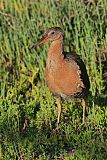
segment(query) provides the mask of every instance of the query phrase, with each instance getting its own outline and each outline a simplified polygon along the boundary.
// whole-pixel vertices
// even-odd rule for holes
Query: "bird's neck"
[[[63,39],[61,36],[61,38],[52,42],[49,49],[48,54],[48,58],[54,59],[58,59],[62,57],[63,57],[63,53],[62,55],[64,48]]]

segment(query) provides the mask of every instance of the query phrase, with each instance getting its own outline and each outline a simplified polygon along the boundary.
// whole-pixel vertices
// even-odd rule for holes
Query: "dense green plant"
[[[78,0],[44,0],[46,1],[38,0],[0,0],[0,115],[0,143],[1,141],[0,159],[10,160],[11,159],[41,159],[39,160],[47,159],[84,160],[92,160],[90,159],[100,160],[107,159],[107,130],[106,128],[107,124],[107,116],[106,83],[103,76],[107,70],[106,58],[107,36],[107,1],[105,0],[88,1]],[[84,61],[88,72],[91,84],[90,95],[88,99],[88,116],[85,124],[81,124],[82,118],[82,109],[81,104],[74,101],[64,101],[62,107],[62,121],[57,132],[55,129],[56,128],[57,108],[56,101],[48,89],[45,83],[45,63],[47,51],[49,44],[45,44],[45,46],[38,47],[31,51],[30,48],[35,41],[37,41],[42,33],[52,26],[60,26],[65,32],[65,50],[70,51],[74,48]]]

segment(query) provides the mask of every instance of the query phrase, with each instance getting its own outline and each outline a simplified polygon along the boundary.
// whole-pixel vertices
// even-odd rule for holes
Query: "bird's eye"
[[[54,31],[50,33],[53,35],[56,33]]]

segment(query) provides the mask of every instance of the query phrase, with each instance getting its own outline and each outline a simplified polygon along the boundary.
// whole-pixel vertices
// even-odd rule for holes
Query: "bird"
[[[87,73],[87,71],[85,65],[83,61],[80,57],[74,50],[70,52],[68,52],[64,51],[64,34],[63,30],[59,27],[51,27],[43,34],[42,35],[39,40],[35,43],[33,45],[31,48],[35,48],[35,47],[40,45],[46,42],[50,41],[50,48],[49,46],[46,62],[46,82],[50,91],[57,97],[57,102],[58,112],[57,119],[57,123],[58,125],[61,121],[61,105],[62,99],[74,98],[80,98],[82,102],[83,112],[82,122],[84,123],[85,122],[86,104],[86,100],[89,93],[90,85],[89,77]]]

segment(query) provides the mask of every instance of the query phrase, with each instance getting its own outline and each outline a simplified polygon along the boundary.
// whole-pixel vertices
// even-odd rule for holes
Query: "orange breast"
[[[63,95],[68,96],[72,96],[78,92],[82,92],[82,90],[84,87],[82,80],[81,82],[80,74],[81,70],[80,72],[79,67],[74,60],[73,60],[69,62],[62,58],[58,58],[58,56],[56,59],[51,57],[51,58],[48,59],[46,67],[46,80],[49,88],[52,92],[60,95],[63,96]]]

